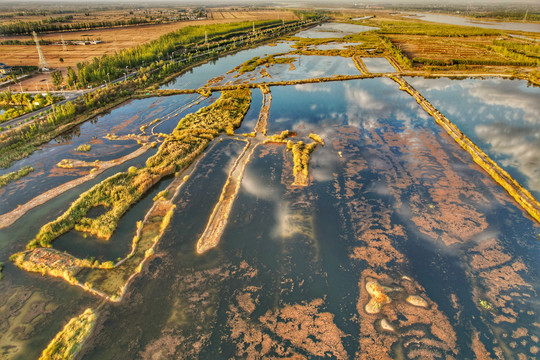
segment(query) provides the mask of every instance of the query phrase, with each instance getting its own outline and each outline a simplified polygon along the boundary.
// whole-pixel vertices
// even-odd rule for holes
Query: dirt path
[[[197,253],[201,254],[217,246],[227,224],[228,219],[241,184],[245,168],[251,157],[255,149],[260,143],[260,141],[254,140],[248,140],[248,143],[240,155],[235,162],[229,174],[228,179],[223,189],[219,200],[214,208],[204,231],[197,243]]]

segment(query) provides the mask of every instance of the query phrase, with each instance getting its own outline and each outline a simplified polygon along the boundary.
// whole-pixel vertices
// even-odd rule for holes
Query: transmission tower
[[[65,52],[67,52],[66,42],[64,41],[63,36],[62,34],[61,37],[61,41],[64,53]]]
[[[33,37],[35,42],[39,57],[39,63],[38,68],[43,71],[45,71],[49,70],[49,67],[47,61],[46,61],[44,56],[40,45],[39,40],[35,31],[33,31]]]

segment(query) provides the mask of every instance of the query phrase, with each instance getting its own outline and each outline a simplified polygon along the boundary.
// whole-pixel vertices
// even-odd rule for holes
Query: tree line
[[[18,35],[31,34],[34,30],[38,33],[45,32],[70,31],[75,30],[80,30],[121,26],[126,26],[151,23],[155,21],[143,18],[133,17],[127,20],[106,21],[88,22],[66,23],[50,22],[49,20],[41,21],[20,21],[4,25],[0,25],[0,33],[7,35]]]
[[[166,59],[176,51],[193,51],[187,46],[204,42],[205,34],[212,40],[217,38],[226,39],[233,33],[237,35],[244,34],[252,29],[252,22],[241,22],[241,23],[206,25],[208,26],[189,26],[163,36],[146,44],[141,44],[129,49],[125,49],[112,55],[104,55],[100,57],[96,57],[91,61],[78,63],[76,75],[73,69],[68,68],[67,83],[83,87],[94,84],[102,83],[103,81],[120,77],[129,69],[133,69]],[[255,21],[256,28],[281,24],[281,20]]]

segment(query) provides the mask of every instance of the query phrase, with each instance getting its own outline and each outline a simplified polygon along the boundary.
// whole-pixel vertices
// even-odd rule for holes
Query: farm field
[[[497,37],[491,36],[456,38],[440,37],[420,35],[389,35],[390,40],[401,49],[404,54],[411,58],[423,58],[440,60],[453,59],[473,59],[477,60],[486,59],[492,59],[505,60],[504,56],[494,53],[485,47],[492,44],[493,40],[497,39]]]
[[[54,41],[61,41],[61,35],[65,41],[75,41],[83,39],[92,40],[98,40],[102,42],[95,45],[66,45],[66,52],[61,45],[41,45],[46,60],[51,67],[61,70],[65,77],[68,65],[75,69],[77,63],[105,55],[110,54],[154,40],[165,34],[169,33],[187,26],[191,26],[274,19],[294,20],[296,16],[291,11],[245,11],[243,12],[228,12],[219,18],[204,20],[175,22],[167,24],[146,25],[101,29],[94,29],[59,33],[39,34],[40,39]],[[38,62],[38,55],[35,45],[0,45],[0,61],[11,66],[36,66]],[[35,90],[36,86],[42,90],[46,90],[49,76],[42,75],[21,82],[22,89]],[[32,40],[31,36],[4,36],[0,40]]]

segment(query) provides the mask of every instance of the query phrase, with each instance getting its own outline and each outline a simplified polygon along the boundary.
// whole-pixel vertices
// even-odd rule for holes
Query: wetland
[[[0,288],[6,302],[0,305],[0,357],[10,359],[46,358],[55,349],[87,359],[257,358],[362,359],[385,358],[535,358],[540,350],[539,301],[540,225],[467,153],[402,85],[408,83],[467,137],[538,199],[540,175],[538,105],[540,87],[501,77],[456,79],[397,76],[398,71],[386,57],[367,57],[349,36],[375,29],[358,25],[331,23],[309,29],[277,42],[243,50],[196,67],[161,86],[161,90],[205,89],[199,93],[131,99],[48,143],[28,157],[0,171],[6,184],[0,190],[0,216],[12,213],[45,192],[58,191],[0,228],[0,262],[3,266]],[[362,73],[351,56],[296,54],[293,44],[306,38],[333,40],[317,52],[357,47],[372,78],[338,78]],[[282,62],[263,63],[244,73],[234,70],[247,62],[271,55],[293,59]],[[213,86],[232,86],[227,90],[214,91]]]

